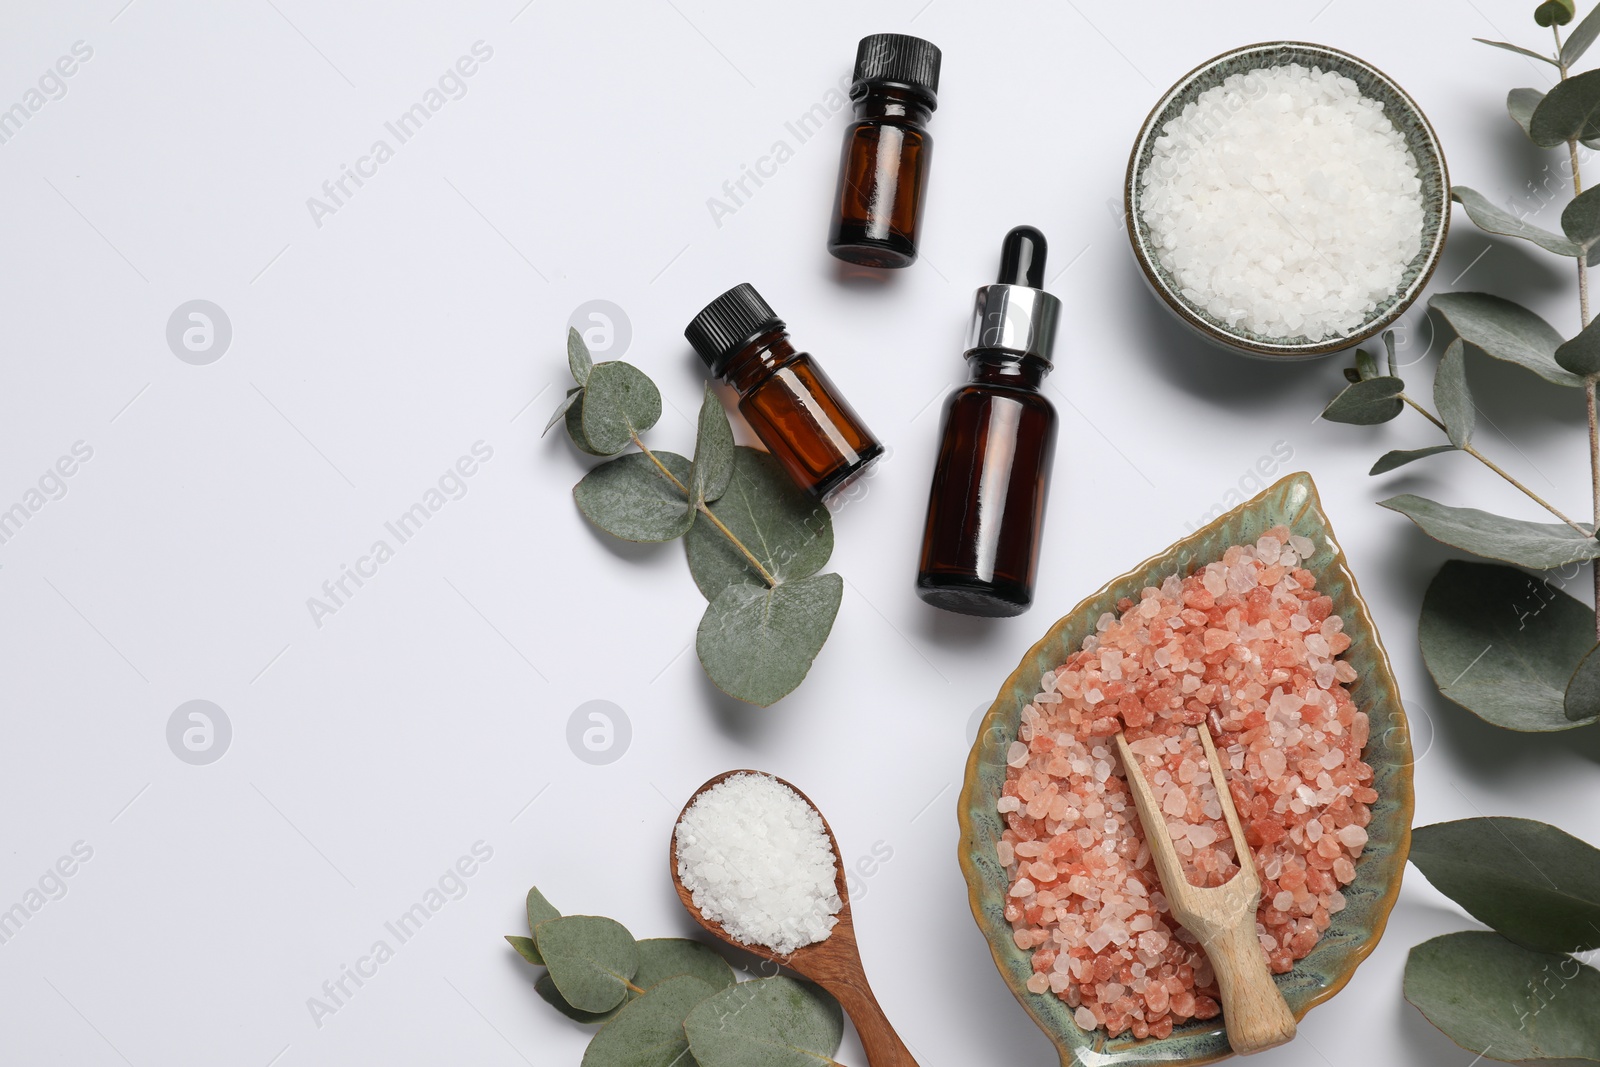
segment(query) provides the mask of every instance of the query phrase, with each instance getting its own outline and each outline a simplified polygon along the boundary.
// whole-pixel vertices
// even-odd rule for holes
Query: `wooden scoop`
[[[788,968],[819,985],[837,999],[854,1024],[871,1067],[918,1067],[915,1060],[890,1024],[872,992],[863,969],[854,932],[844,870],[836,840],[825,818],[818,812],[832,848],[835,867],[835,889],[842,904],[830,936],[819,942],[799,948],[786,957],[757,944],[746,944],[735,939],[717,922],[707,920],[693,902],[692,894],[683,884],[678,873],[675,821],[669,857],[671,879],[686,910],[705,929],[724,942]],[[762,774],[792,789],[814,811],[818,810],[805,794],[784,780],[757,771],[732,770],[712,778],[696,790],[685,806],[684,811],[703,793],[731,777],[741,774]]]
[[[1227,1037],[1235,1054],[1246,1055],[1286,1043],[1296,1034],[1296,1020],[1270,974],[1256,931],[1256,916],[1261,893],[1260,881],[1206,723],[1197,727],[1241,870],[1223,886],[1202,889],[1187,881],[1167,828],[1166,820],[1123,733],[1116,734],[1117,747],[1172,915],[1201,942],[1217,976]]]

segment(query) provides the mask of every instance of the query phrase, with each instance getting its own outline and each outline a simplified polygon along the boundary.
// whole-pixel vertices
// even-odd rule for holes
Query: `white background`
[[[1314,477],[1380,623],[1417,728],[1417,823],[1492,813],[1546,819],[1598,841],[1596,730],[1539,738],[1494,730],[1436,695],[1415,648],[1417,605],[1444,553],[1374,500],[1406,489],[1537,519],[1525,499],[1458,454],[1372,480],[1365,471],[1384,449],[1435,443],[1437,433],[1413,414],[1371,431],[1315,421],[1339,385],[1341,360],[1273,367],[1202,349],[1143,290],[1116,215],[1128,145],[1159,92],[1208,56],[1253,40],[1308,39],[1348,49],[1386,69],[1422,103],[1443,138],[1455,179],[1554,228],[1560,207],[1528,199],[1547,162],[1502,113],[1508,87],[1549,84],[1545,68],[1469,39],[1507,36],[1544,48],[1527,3],[1312,0],[1218,4],[826,2],[781,8],[688,0],[577,4],[146,0],[22,5],[0,14],[0,108],[16,102],[79,40],[94,54],[0,151],[3,239],[0,509],[17,502],[79,440],[94,454],[0,551],[0,909],[18,901],[79,840],[94,855],[0,952],[0,1060],[8,1064],[577,1064],[588,1034],[547,1008],[501,935],[523,930],[522,893],[537,882],[564,911],[613,915],[644,937],[689,932],[666,875],[673,815],[701,780],[732,767],[762,767],[799,783],[826,811],[848,858],[893,849],[854,905],[866,963],[888,1012],[924,1065],[1054,1062],[1050,1048],[1006,990],[970,917],[956,859],[955,800],[974,718],[1033,640],[1084,595],[1185,533],[1281,441]],[[709,298],[745,279],[755,283],[893,449],[863,498],[839,511],[833,565],[848,581],[837,625],[802,690],[766,712],[721,697],[686,650],[703,607],[676,546],[622,546],[584,525],[568,492],[590,461],[541,427],[567,382],[561,341],[574,308],[604,298],[625,308],[634,335],[626,356],[656,378],[668,404],[653,441],[686,452],[703,376],[680,331]],[[1062,428],[1037,607],[1015,621],[971,621],[922,606],[911,589],[940,398],[964,370],[959,354],[973,287],[992,279],[1002,233],[1026,221],[1052,240],[1051,285],[1068,312],[1050,385]],[[786,128],[846,75],[859,36],[913,31],[945,49],[923,261],[879,283],[847,277],[823,249],[843,116],[803,145]],[[1471,923],[1411,871],[1383,942],[1342,994],[1307,1017],[1299,1042],[1259,1063],[1468,1063],[1399,996],[1406,948]],[[1581,397],[1477,361],[1484,448],[1572,513],[1585,514]],[[1530,302],[1566,333],[1577,327],[1570,263],[1479,234],[1459,216],[1433,289],[1485,288]],[[319,629],[306,603],[479,440],[493,460]],[[336,1014],[315,1025],[306,1004],[479,840],[494,858]],[[340,173],[480,39],[494,55],[396,156],[318,227],[306,201]],[[568,750],[568,716],[595,698],[616,702],[632,722],[631,749],[611,766],[591,767]],[[234,733],[221,761],[191,767],[168,750],[166,720],[191,698],[222,706]],[[166,344],[168,315],[196,297],[226,309],[234,340],[218,362],[187,365]],[[718,225],[706,203],[781,140],[794,156]],[[1404,356],[1424,396],[1438,348],[1424,317],[1409,315]]]

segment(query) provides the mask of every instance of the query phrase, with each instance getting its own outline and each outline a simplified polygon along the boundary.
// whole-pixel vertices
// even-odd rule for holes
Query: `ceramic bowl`
[[[1283,524],[1316,542],[1316,551],[1303,565],[1317,576],[1318,591],[1330,596],[1352,642],[1344,657],[1359,674],[1349,690],[1358,707],[1369,715],[1372,729],[1363,758],[1373,767],[1378,800],[1373,806],[1368,845],[1356,863],[1356,879],[1343,890],[1347,903],[1312,952],[1276,981],[1297,1019],[1342,988],[1378,942],[1397,895],[1408,852],[1413,805],[1412,756],[1404,708],[1376,628],[1327,521],[1309,475],[1297,472],[1103,587],[1059,621],[1024,656],[987,713],[969,758],[958,808],[960,831],[959,855],[975,919],[988,940],[995,963],[1013,994],[1057,1047],[1063,1064],[1178,1067],[1209,1063],[1231,1054],[1220,1018],[1184,1024],[1166,1038],[1107,1037],[1103,1030],[1086,1031],[1075,1024],[1072,1009],[1052,994],[1033,994],[1024,987],[1032,972],[1031,953],[1017,948],[1002,910],[1010,881],[994,850],[1005,826],[995,807],[1006,778],[1006,751],[1017,735],[1022,710],[1038,692],[1042,674],[1059,666],[1095,629],[1096,620],[1124,597],[1138,598],[1140,590],[1171,575],[1186,575],[1219,558],[1229,545],[1252,542],[1272,526]]]
[[[1283,360],[1311,358],[1347,349],[1376,335],[1400,317],[1424,289],[1442,253],[1450,219],[1449,182],[1445,159],[1433,129],[1416,103],[1386,74],[1354,56],[1326,46],[1299,42],[1270,42],[1240,48],[1211,59],[1180,79],[1159,101],[1145,121],[1134,144],[1126,175],[1125,204],[1129,235],[1142,274],[1155,294],[1184,324],[1211,343],[1246,355]],[[1183,296],[1172,274],[1161,265],[1142,217],[1143,178],[1156,141],[1166,124],[1202,93],[1232,75],[1292,63],[1334,71],[1355,81],[1364,95],[1380,102],[1388,118],[1405,138],[1420,171],[1425,219],[1420,249],[1407,268],[1398,291],[1374,309],[1363,324],[1347,335],[1317,340],[1300,337],[1266,337],[1226,324]]]

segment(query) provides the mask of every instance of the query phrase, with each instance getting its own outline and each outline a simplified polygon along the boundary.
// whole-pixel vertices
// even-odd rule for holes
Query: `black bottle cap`
[[[936,108],[942,54],[939,48],[930,42],[913,36],[891,33],[880,33],[862,38],[858,46],[851,96],[856,97],[864,93],[868,86],[881,85],[904,86],[926,97],[930,109]]]
[[[685,336],[707,366],[715,374],[720,374],[730,358],[753,339],[771,330],[783,328],[785,324],[750,283],[742,283],[720,295],[695,316],[684,331]]]
[[[1037,289],[1044,289],[1044,270],[1047,252],[1047,243],[1043,234],[1035,227],[1023,225],[1014,228],[1007,233],[1003,242],[1001,262],[997,282],[1002,284],[1022,285]]]

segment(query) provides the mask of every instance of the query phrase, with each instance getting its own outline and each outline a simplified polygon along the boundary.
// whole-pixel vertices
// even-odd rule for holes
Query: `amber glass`
[[[829,250],[834,256],[853,263],[882,268],[905,267],[915,261],[933,141],[924,127],[931,113],[925,101],[916,94],[898,88],[874,87],[856,105],[857,121],[846,130]]]
[[[729,360],[721,375],[740,395],[738,409],[762,441],[799,486],[821,499],[842,486],[883,454],[883,447],[809,354],[797,352],[781,330],[773,330],[757,338]]]
[[[1038,359],[982,351],[969,354],[973,380],[952,394],[945,406],[940,450],[929,500],[917,585],[921,599],[940,608],[970,615],[997,617],[1020,615],[1032,604],[1057,428],[1056,414],[1050,402],[1037,391],[1048,366]]]

